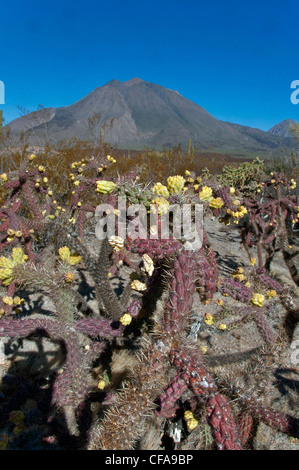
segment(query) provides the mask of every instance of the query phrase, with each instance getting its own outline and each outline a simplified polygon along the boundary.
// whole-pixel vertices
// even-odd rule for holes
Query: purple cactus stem
[[[269,276],[264,268],[260,269],[256,269],[256,278],[267,287],[270,289],[276,290],[278,293],[282,293],[284,289],[284,287],[276,280]]]
[[[142,306],[142,302],[140,299],[134,298],[131,303],[127,308],[127,313],[128,313],[133,317],[137,317],[139,313]]]
[[[189,352],[183,348],[175,348],[170,353],[170,359],[189,387],[198,398],[208,398],[212,393],[217,391],[217,388],[213,378],[208,373],[202,363],[201,354],[197,353],[198,357],[193,356],[190,350]]]
[[[177,400],[179,399],[188,388],[186,383],[184,379],[182,378],[180,374],[177,374],[172,380],[169,384],[164,390],[159,399],[160,405],[160,410],[155,412],[158,416],[162,416],[165,418],[169,418],[174,417],[178,408],[176,405]]]
[[[134,240],[127,239],[126,244],[127,251],[131,251],[140,254],[138,255],[148,254],[150,257],[158,259],[163,259],[167,256],[171,256],[181,248],[181,244],[178,240],[170,239],[165,240],[163,239],[142,239],[138,238]]]
[[[120,333],[123,332],[124,328],[120,322],[116,321],[111,322],[111,320],[99,318],[86,318],[78,320],[75,324],[75,330],[85,334],[93,338],[101,337],[102,338],[119,336]]]
[[[223,294],[227,294],[231,296],[231,297],[244,303],[249,301],[252,297],[252,293],[251,289],[245,286],[241,283],[233,279],[227,278],[229,279],[223,279],[218,287],[219,291]]]
[[[206,404],[207,416],[207,420],[211,427],[211,430],[216,442],[218,450],[242,450],[241,444],[238,431],[232,412],[231,408],[226,398],[218,392],[217,394],[209,398]]]

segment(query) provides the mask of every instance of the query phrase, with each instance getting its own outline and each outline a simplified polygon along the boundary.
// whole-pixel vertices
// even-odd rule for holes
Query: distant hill
[[[294,120],[290,119],[286,119],[276,125],[269,130],[268,132],[275,136],[286,138],[288,138],[292,137],[292,133],[289,131],[296,126],[299,126],[299,123]]]
[[[82,139],[89,139],[97,133],[98,138],[102,127],[104,135],[104,140],[119,148],[128,149],[142,149],[146,146],[157,149],[170,148],[180,144],[185,147],[190,137],[193,146],[197,149],[224,152],[230,152],[241,155],[253,153],[279,155],[281,148],[291,148],[297,143],[293,139],[265,131],[218,120],[197,104],[185,98],[177,92],[137,78],[125,82],[121,82],[115,79],[104,85],[95,89],[89,94],[80,100],[69,106],[57,108],[48,108],[30,113],[13,121],[8,124],[12,135],[18,135],[21,131],[30,132],[30,144],[41,144],[44,140],[55,141],[76,137]],[[93,125],[89,119],[96,115],[100,116],[100,120],[94,120]]]

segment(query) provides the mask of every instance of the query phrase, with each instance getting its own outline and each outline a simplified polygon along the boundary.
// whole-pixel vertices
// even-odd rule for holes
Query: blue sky
[[[0,104],[6,123],[19,116],[18,105],[33,112],[38,105],[59,107],[69,105],[82,98],[96,88],[115,78],[121,81],[136,77],[179,91],[182,95],[200,105],[217,118],[266,130],[284,119],[291,118],[299,121],[299,106],[291,103],[291,82],[299,79],[299,0],[252,0],[247,2],[238,0],[215,0],[211,3],[204,0],[98,0],[54,0],[48,1],[26,0],[11,0],[0,5],[1,42],[0,47],[0,79],[5,85],[5,104]]]

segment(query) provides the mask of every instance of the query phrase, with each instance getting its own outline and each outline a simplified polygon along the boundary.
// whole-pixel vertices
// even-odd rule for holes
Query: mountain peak
[[[125,86],[130,86],[142,83],[144,83],[144,80],[141,79],[137,77],[135,77],[127,81],[121,83]]]
[[[19,118],[8,124],[11,135],[17,135],[22,131],[26,131],[31,144],[48,139],[57,141],[76,137],[83,140],[95,138],[91,131],[97,135],[103,130],[105,141],[124,149],[142,149],[146,147],[158,149],[169,148],[179,145],[186,146],[189,138],[195,148],[219,150],[229,152],[233,151],[239,155],[246,155],[253,152],[278,154],[282,145],[293,148],[293,139],[284,139],[277,135],[248,127],[226,123],[215,118],[200,106],[182,96],[177,92],[135,77],[125,81],[114,79],[102,86],[95,89],[91,93],[75,103],[66,107],[56,108],[51,108]],[[90,124],[88,119],[95,114],[101,117],[97,129],[90,130]]]
[[[114,79],[108,82],[105,86],[123,86],[128,87],[142,83],[146,83],[141,79],[137,77],[135,77],[127,81],[122,82],[117,79]]]
[[[275,136],[280,137],[287,138],[292,137],[292,131],[291,133],[292,128],[296,127],[299,123],[292,119],[286,119],[277,124],[271,128],[268,132]]]

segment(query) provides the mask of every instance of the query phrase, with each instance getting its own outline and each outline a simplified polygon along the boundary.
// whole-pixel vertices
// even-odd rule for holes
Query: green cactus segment
[[[116,402],[107,412],[105,417],[100,423],[96,422],[91,431],[90,439],[88,445],[88,450],[128,450],[133,449],[136,442],[142,435],[144,431],[146,421],[155,408],[154,400],[160,395],[167,383],[167,379],[165,375],[165,369],[167,366],[167,359],[157,350],[151,344],[143,354],[138,364],[132,373],[132,378],[128,383],[124,384],[122,389],[116,398]]]

